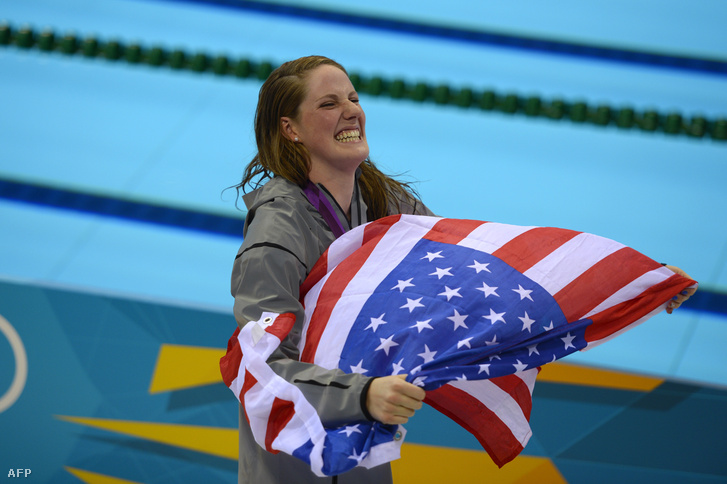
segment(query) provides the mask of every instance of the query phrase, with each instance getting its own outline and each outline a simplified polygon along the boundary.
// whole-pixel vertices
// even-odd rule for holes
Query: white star
[[[532,297],[529,295],[534,291],[532,290],[527,290],[523,288],[519,283],[518,285],[518,289],[512,289],[513,291],[518,293],[519,294],[521,299],[519,300],[522,300],[526,298],[532,301],[533,301]]]
[[[452,267],[451,267],[443,269],[441,268],[436,268],[435,272],[428,275],[435,275],[440,279],[445,276],[452,276],[454,275],[449,272]]]
[[[483,372],[484,371],[488,375],[490,374],[489,370],[490,364],[480,364],[478,374]]]
[[[476,269],[476,273],[478,273],[483,270],[487,272],[492,272],[486,267],[490,264],[488,263],[481,263],[475,260],[474,259],[474,264],[466,267]]]
[[[534,353],[540,355],[539,351],[537,349],[537,344],[535,344],[527,347],[528,351],[528,356],[530,356]]]
[[[543,326],[544,330],[548,331],[553,329],[554,325],[553,321],[551,321],[549,326]]]
[[[424,379],[425,381],[428,377],[426,376],[422,376],[424,377],[416,377],[412,382],[414,385],[422,387],[424,386]]]
[[[428,323],[432,320],[430,319],[423,321],[418,321],[414,324],[416,325],[411,326],[412,328],[415,327],[417,328],[419,333],[425,328],[434,330],[433,329],[433,327]]]
[[[415,300],[408,298],[407,299],[407,303],[399,308],[408,308],[410,313],[416,308],[419,307],[423,307],[425,306],[419,302],[424,298],[421,297]]]
[[[516,360],[517,362],[518,363],[514,364],[515,370],[516,372],[520,372],[526,369],[528,365],[526,364],[521,363],[520,360]]]
[[[445,286],[445,291],[441,293],[437,294],[441,296],[443,295],[447,297],[447,301],[448,301],[453,297],[463,297],[459,294],[459,290],[462,288],[451,289],[447,286]]]
[[[483,318],[490,320],[491,324],[495,325],[494,324],[498,321],[502,321],[504,323],[507,323],[506,322],[503,317],[503,315],[507,313],[504,312],[500,313],[496,313],[491,307],[490,309],[490,314],[487,316],[483,316]]]
[[[383,320],[385,313],[383,314],[377,318],[370,318],[371,323],[364,329],[366,330],[372,328],[373,328],[373,333],[374,331],[375,333],[379,326],[383,324],[387,324],[387,322]]]
[[[468,315],[460,315],[456,309],[454,309],[454,315],[446,318],[454,322],[454,326],[453,331],[457,329],[459,327],[463,327],[468,330],[468,327],[464,322]]]
[[[486,346],[491,346],[499,344],[500,343],[496,341],[497,335],[494,335],[492,341],[485,341]],[[496,357],[500,360],[499,356],[495,355],[490,357],[490,361],[492,361],[492,359]]]
[[[517,319],[519,319],[523,322],[523,326],[522,331],[524,331],[527,329],[530,334],[531,330],[531,326],[536,321],[532,319],[528,316],[527,312],[524,312],[524,317],[520,317]]]
[[[461,377],[456,377],[456,380],[459,381],[467,381],[467,378],[463,373]]]
[[[380,345],[374,350],[376,351],[381,350],[383,349],[386,355],[387,355],[388,357],[390,348],[394,346],[398,346],[400,344],[393,341],[393,339],[394,335],[392,335],[388,338],[384,339],[385,338],[380,338]]]
[[[437,352],[435,351],[431,351],[425,343],[425,352],[419,354],[417,355],[421,357],[424,359],[424,363],[429,363],[427,362],[433,361],[434,357]]]
[[[400,292],[403,292],[404,289],[408,287],[414,287],[415,285],[411,283],[411,282],[413,278],[409,278],[409,279],[405,281],[403,280],[398,280],[398,284],[394,286],[390,289],[399,289]]]
[[[465,346],[471,349],[471,345],[470,342],[473,337],[472,337],[461,340],[457,343],[457,348],[459,349],[464,346]]]
[[[445,258],[441,255],[441,251],[439,251],[435,253],[429,252],[426,253],[428,254],[419,260],[427,258],[429,261],[430,262],[437,258]]]
[[[498,296],[500,295],[495,292],[499,288],[497,287],[492,287],[483,282],[483,287],[481,288],[475,288],[478,290],[483,292],[486,298],[487,297],[491,295]]]
[[[501,357],[498,355],[492,355],[489,357],[489,361],[493,361],[494,359],[501,360]],[[494,339],[492,344],[498,344],[494,342],[496,338]]]
[[[400,373],[398,372],[404,371],[404,367],[402,365],[403,361],[403,357],[398,363],[395,363],[392,365],[393,369],[392,375],[396,375]]]
[[[354,433],[362,433],[360,429],[358,428],[360,424],[354,424],[356,425],[349,426],[345,426],[345,428],[344,429],[339,431],[339,433],[346,433],[346,436],[349,437]]]
[[[575,336],[571,336],[570,332],[568,332],[565,338],[560,338],[565,344],[565,348],[563,349],[567,349],[570,347],[576,348],[572,343],[572,341],[577,337]]]
[[[363,460],[367,453],[366,451],[362,452],[362,454],[358,454],[355,448],[353,450],[353,455],[351,455],[347,458],[357,461],[357,463],[359,463]]]
[[[367,372],[368,372],[368,370],[363,368],[362,364],[364,360],[361,360],[356,366],[352,366],[350,367],[351,371],[351,373],[356,373],[363,374]]]

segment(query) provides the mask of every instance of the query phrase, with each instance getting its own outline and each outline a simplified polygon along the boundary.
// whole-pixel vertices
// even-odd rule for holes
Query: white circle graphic
[[[0,314],[0,330],[6,337],[13,351],[15,360],[15,372],[13,380],[9,388],[0,399],[0,414],[12,406],[22,393],[27,379],[28,365],[26,352],[22,341],[19,335],[12,325]]]

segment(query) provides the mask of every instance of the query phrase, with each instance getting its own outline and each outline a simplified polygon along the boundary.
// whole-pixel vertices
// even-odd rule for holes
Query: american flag
[[[591,234],[549,227],[526,227],[478,221],[418,216],[396,215],[359,227],[337,239],[320,259],[300,289],[307,316],[300,345],[301,361],[371,376],[406,374],[409,381],[427,390],[426,402],[474,434],[497,465],[502,466],[520,454],[531,435],[529,423],[533,388],[539,367],[574,352],[595,346],[659,313],[674,295],[696,283],[673,272],[636,251],[614,241]],[[272,452],[283,451],[307,461],[316,475],[337,475],[358,465],[370,467],[397,459],[406,429],[374,422],[353,422],[338,428],[324,428],[317,414],[296,387],[274,374],[265,361],[293,327],[293,314],[264,313],[259,321],[247,324],[230,339],[227,355],[221,361],[224,380],[243,404],[257,442]]]

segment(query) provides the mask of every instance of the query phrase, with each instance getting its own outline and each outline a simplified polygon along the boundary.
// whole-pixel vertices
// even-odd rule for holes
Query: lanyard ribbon
[[[340,237],[346,231],[329,200],[327,198],[321,191],[318,186],[310,181],[304,189],[305,194],[310,202],[319,212],[327,223],[336,238]]]

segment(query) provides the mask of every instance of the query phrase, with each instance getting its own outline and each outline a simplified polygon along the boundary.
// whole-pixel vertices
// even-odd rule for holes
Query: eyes
[[[334,101],[325,101],[319,106],[322,108],[333,108],[338,104]],[[348,99],[351,103],[353,103],[357,105],[359,104],[359,98],[357,97],[352,97]]]

